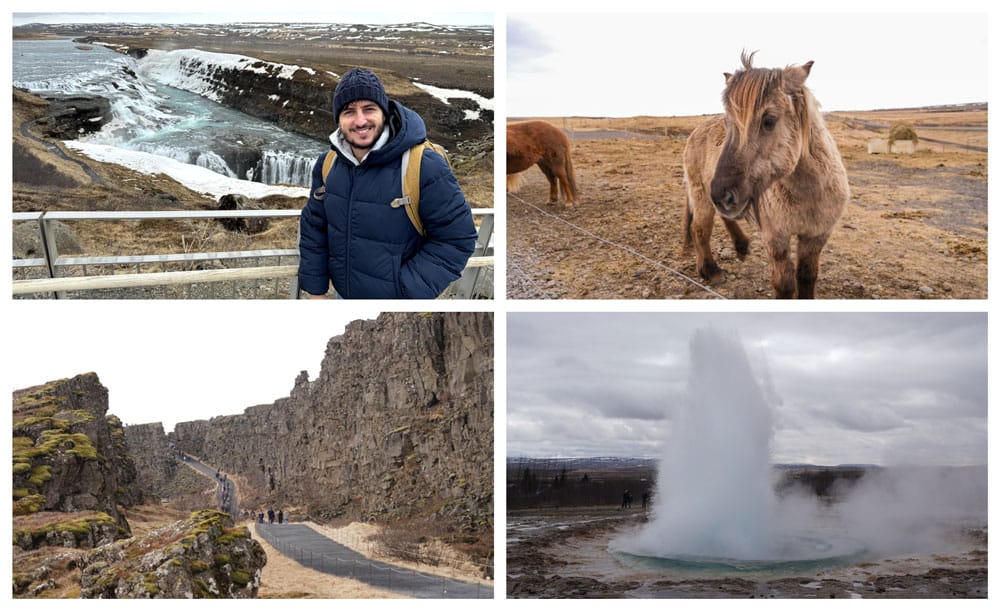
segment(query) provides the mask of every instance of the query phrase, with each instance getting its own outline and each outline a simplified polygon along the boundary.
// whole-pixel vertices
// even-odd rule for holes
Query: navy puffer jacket
[[[391,100],[386,127],[393,136],[381,149],[371,151],[359,166],[339,153],[325,183],[325,195],[320,201],[314,196],[322,183],[322,165],[325,153],[319,157],[312,171],[312,191],[300,218],[300,288],[311,294],[326,294],[330,280],[342,298],[374,299],[397,298],[435,298],[453,281],[459,277],[475,247],[476,233],[470,209],[458,184],[446,161],[431,150],[424,151],[420,175],[420,197],[419,212],[427,237],[421,237],[412,224],[403,207],[392,208],[389,203],[402,196],[401,163],[403,153],[426,138],[426,128],[418,114]]]

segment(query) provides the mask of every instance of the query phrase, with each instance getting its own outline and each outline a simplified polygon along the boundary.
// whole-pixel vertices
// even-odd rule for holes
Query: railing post
[[[296,300],[300,298],[300,288],[298,274],[296,274],[290,283],[290,298]],[[297,225],[296,242],[297,248],[301,241],[301,222]],[[301,252],[299,257],[301,261]]]
[[[494,214],[487,214],[483,216],[477,236],[476,245],[472,256],[482,256],[487,254],[493,231],[494,219]],[[483,268],[472,268],[466,267],[458,281],[455,298],[466,299],[471,298]]]
[[[39,235],[45,261],[49,278],[56,278],[55,263],[58,256],[58,251],[54,232],[50,230],[45,212],[43,212],[38,220]],[[64,297],[64,293],[57,291],[53,293],[54,298],[59,299]]]

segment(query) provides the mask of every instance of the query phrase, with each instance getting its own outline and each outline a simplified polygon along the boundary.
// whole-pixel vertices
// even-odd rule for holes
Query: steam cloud
[[[821,500],[811,488],[785,489],[779,497],[775,492],[775,476],[771,466],[772,412],[776,394],[765,362],[756,373],[738,337],[711,329],[699,329],[690,340],[691,366],[687,396],[676,411],[675,424],[661,462],[656,496],[650,522],[637,533],[622,536],[612,542],[611,549],[639,556],[703,560],[714,559],[778,562],[863,554],[882,557],[902,553],[945,552],[952,546],[957,528],[985,526],[987,518],[987,476],[985,467],[902,466],[870,470],[853,485],[839,479],[832,493],[833,502]]]

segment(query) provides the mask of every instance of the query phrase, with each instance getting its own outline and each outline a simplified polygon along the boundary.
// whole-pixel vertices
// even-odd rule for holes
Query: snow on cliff
[[[284,79],[291,79],[299,69],[315,75],[311,68],[294,65],[274,63],[243,55],[209,52],[193,49],[182,49],[172,51],[150,50],[144,58],[138,61],[138,70],[145,77],[175,88],[193,92],[218,102],[220,98],[216,92],[218,82],[214,75],[217,70],[242,70]]]
[[[77,141],[64,141],[66,146],[97,161],[117,164],[148,175],[165,174],[193,191],[205,194],[217,199],[223,195],[231,193],[244,195],[250,198],[260,198],[270,195],[279,195],[307,198],[309,190],[305,188],[275,186],[227,177],[198,166],[187,164],[168,158],[148,153]]]

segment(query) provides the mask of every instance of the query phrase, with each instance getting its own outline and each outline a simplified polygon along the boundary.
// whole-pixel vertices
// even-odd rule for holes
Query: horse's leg
[[[549,183],[549,195],[548,204],[553,204],[559,201],[559,191],[558,180],[551,166],[547,160],[539,160],[538,165],[546,177]]]
[[[796,288],[795,275],[795,269],[790,256],[790,236],[786,234],[775,234],[766,228],[768,224],[764,219],[761,226],[762,240],[766,246],[771,268],[771,282],[774,289],[776,298],[783,299],[789,299],[794,297]]]
[[[696,255],[696,263],[698,274],[705,280],[712,281],[722,275],[722,271],[713,258],[711,251],[710,240],[714,222],[715,211],[711,203],[704,199],[698,200],[693,199],[689,201],[693,205],[691,211],[691,229]]]
[[[820,254],[828,238],[827,235],[816,237],[805,237],[800,235],[797,244],[797,262],[796,279],[799,299],[813,299],[815,295],[815,286],[818,276]]]
[[[749,239],[742,230],[738,223],[734,220],[723,218],[724,223],[732,239],[738,258],[742,261],[748,253],[749,243]]]
[[[572,207],[574,203],[573,191],[570,188],[565,169],[565,158],[559,157],[552,166],[552,170],[560,188],[567,207]]]

